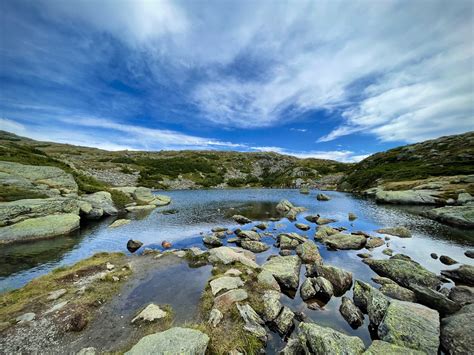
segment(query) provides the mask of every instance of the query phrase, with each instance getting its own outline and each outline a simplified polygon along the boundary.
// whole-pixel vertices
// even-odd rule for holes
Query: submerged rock
[[[438,312],[422,305],[416,303],[412,303],[394,300],[390,304],[382,321],[378,329],[378,334],[381,340],[401,346],[423,351],[429,354],[434,354],[438,353],[440,329],[439,316]]]
[[[466,285],[470,286],[474,286],[474,266],[470,265],[461,265],[459,268],[451,270],[445,270],[441,271],[441,275],[442,275],[449,278],[457,283]]]
[[[165,331],[149,335],[144,337],[125,354],[130,355],[157,354],[183,354],[204,355],[206,351],[209,340],[209,338],[206,334],[194,329],[175,327]]]
[[[306,344],[310,353],[319,354],[343,354],[345,355],[360,354],[364,353],[365,348],[364,344],[360,338],[353,336],[349,336],[335,330],[312,323],[301,322],[299,326],[300,334],[300,341],[302,344]]]
[[[354,304],[352,300],[344,296],[342,298],[342,302],[339,309],[340,312],[344,318],[349,324],[351,327],[355,328],[360,327],[363,323],[364,317],[360,309]]]
[[[331,198],[327,195],[323,193],[318,193],[316,197],[317,200],[320,201],[329,201]]]
[[[412,236],[410,231],[407,228],[399,226],[401,227],[394,227],[378,229],[376,232],[382,234],[386,234],[396,236],[403,238],[409,238]]]
[[[448,354],[468,354],[472,353],[472,347],[474,343],[474,324],[473,320],[474,316],[474,304],[464,306],[459,312],[441,320],[441,345],[443,350]]]
[[[371,267],[370,268],[378,274],[382,276],[390,278],[400,285],[409,288],[411,284],[416,284],[432,288],[435,288],[441,284],[441,282],[437,275],[429,271],[414,261],[397,258],[393,257],[387,260],[365,259],[361,260]]]
[[[301,266],[301,262],[299,256],[275,256],[262,265],[262,268],[272,274],[281,286],[287,289],[297,289],[299,284],[299,275]]]

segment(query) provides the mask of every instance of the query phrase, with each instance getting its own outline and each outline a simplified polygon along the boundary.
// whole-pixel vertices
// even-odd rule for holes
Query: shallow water
[[[297,217],[299,222],[310,224],[312,228],[306,232],[299,231],[286,219],[276,222],[269,222],[268,231],[275,233],[295,231],[312,238],[315,232],[315,226],[304,219],[304,215],[318,213],[322,216],[338,219],[333,225],[345,227],[350,231],[362,230],[374,235],[377,228],[400,225],[405,226],[412,231],[413,238],[390,237],[390,247],[394,252],[407,254],[430,270],[437,273],[443,269],[456,268],[457,265],[447,266],[429,257],[432,252],[447,255],[462,263],[473,264],[473,260],[464,256],[464,250],[474,247],[474,232],[452,228],[419,216],[422,207],[377,206],[373,201],[338,192],[326,192],[331,198],[329,202],[316,201],[316,190],[305,196],[295,190],[249,189],[245,190],[209,190],[164,192],[174,200],[171,205],[159,208],[147,215],[129,216],[134,219],[130,224],[115,229],[107,228],[114,218],[85,226],[75,235],[37,242],[12,246],[4,246],[0,252],[0,291],[20,287],[33,278],[44,274],[61,265],[73,263],[100,251],[122,251],[127,253],[126,242],[131,238],[140,240],[148,247],[159,248],[163,240],[171,241],[174,247],[202,246],[200,232],[207,233],[214,226],[238,227],[230,218],[234,214],[242,214],[254,220],[267,220],[275,216],[275,204],[285,198],[297,206],[303,206],[309,209]],[[334,298],[320,310],[309,310],[297,293],[294,299],[284,295],[281,300],[294,311],[304,311],[307,316],[321,324],[361,337],[366,344],[371,343],[367,323],[355,331],[347,324],[338,311],[341,298]],[[356,255],[359,251],[331,251],[319,244],[321,254],[325,263],[341,267],[353,273],[354,278],[369,282],[375,274]],[[154,284],[166,285],[151,280],[145,284],[147,289],[138,289],[130,302],[145,304],[147,295],[159,294],[159,303],[196,303],[201,290],[198,284],[193,297],[179,296],[162,288],[154,290]],[[278,249],[273,247],[257,256],[257,261],[262,264],[270,254],[278,254]],[[274,333],[270,343],[270,349],[279,349],[282,343]],[[387,258],[382,252],[384,245],[372,252],[375,258]],[[176,273],[169,273],[170,277],[177,274],[184,278],[183,266],[177,266]],[[348,212],[354,212],[359,218],[351,223],[347,219]],[[178,314],[177,322],[185,322],[186,314]],[[271,236],[262,240],[273,244]],[[174,214],[162,213],[171,210],[177,210]],[[192,309],[192,305],[185,305],[184,309]],[[351,297],[350,290],[345,296]],[[301,282],[305,279],[302,272]]]

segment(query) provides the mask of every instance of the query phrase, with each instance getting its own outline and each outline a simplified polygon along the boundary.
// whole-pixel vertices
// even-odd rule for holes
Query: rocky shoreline
[[[175,250],[163,241],[164,250],[142,249],[140,241],[135,241],[139,255],[101,254],[33,281],[21,289],[6,293],[2,299],[0,347],[8,352],[74,352],[80,354],[93,354],[111,351],[130,354],[154,353],[233,354],[262,352],[276,335],[285,343],[279,350],[283,354],[380,354],[384,353],[437,354],[440,349],[448,354],[470,353],[473,340],[474,266],[465,264],[435,274],[405,254],[397,253],[386,258],[373,258],[370,253],[375,249],[385,246],[387,251],[390,238],[411,238],[410,231],[400,226],[385,228],[376,231],[386,238],[372,235],[370,231],[349,232],[333,224],[337,221],[326,216],[306,215],[306,221],[317,226],[314,239],[298,233],[280,233],[276,224],[271,228],[268,222],[252,221],[245,216],[234,215],[238,228],[216,227],[202,236],[203,247]],[[212,267],[210,274],[200,287],[202,293],[195,316],[177,324],[172,321],[176,310],[165,304],[150,303],[129,311],[125,319],[117,314],[114,319],[121,327],[119,343],[91,341],[90,333],[100,327],[100,314],[107,314],[108,305],[121,299],[121,295],[130,293],[138,283],[145,287],[150,273],[162,274],[178,263],[186,263],[195,270]],[[343,319],[353,328],[369,327],[373,342],[368,346],[358,337],[315,323],[302,312],[284,304],[281,295],[294,295],[297,291],[309,309],[321,309],[330,299],[341,297],[342,302],[339,310]],[[365,264],[377,274],[373,279],[378,288],[356,278],[351,272],[325,262],[319,251],[322,246],[332,250],[367,250],[360,254],[361,264]],[[293,222],[304,209],[284,199],[277,208],[282,217]],[[279,255],[271,255],[259,263],[257,256],[270,248],[269,241],[279,250]],[[449,265],[457,262],[443,255],[439,261]],[[299,230],[306,230],[305,224],[297,222]],[[468,249],[465,256],[473,257],[474,251]],[[349,213],[347,219],[353,220],[358,217]],[[25,337],[32,337],[33,341],[24,342]]]

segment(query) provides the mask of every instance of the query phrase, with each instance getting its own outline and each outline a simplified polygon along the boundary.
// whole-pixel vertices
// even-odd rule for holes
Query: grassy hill
[[[423,179],[431,177],[474,174],[474,132],[469,132],[464,134],[448,136],[415,144],[400,147],[383,152],[377,153],[356,164],[348,173],[341,186],[349,190],[362,190],[379,185],[383,182]]]

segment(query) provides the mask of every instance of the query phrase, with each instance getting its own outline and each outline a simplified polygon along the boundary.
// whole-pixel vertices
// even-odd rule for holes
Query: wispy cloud
[[[304,159],[305,158],[312,158],[332,160],[343,162],[357,162],[362,160],[369,156],[370,154],[359,155],[354,153],[353,151],[346,150],[324,151],[295,151],[279,147],[252,147],[253,150],[265,152],[274,152],[282,154],[289,155]]]

